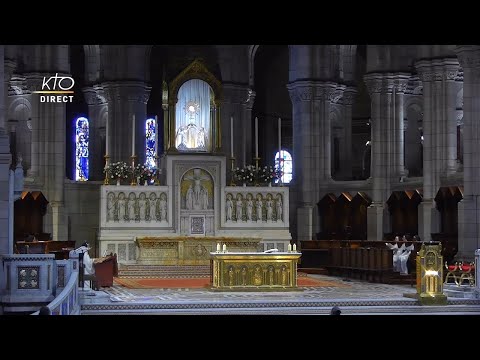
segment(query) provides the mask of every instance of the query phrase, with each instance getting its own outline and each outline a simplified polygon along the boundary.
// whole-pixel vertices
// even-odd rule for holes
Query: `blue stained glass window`
[[[145,164],[150,168],[156,168],[156,147],[155,145],[156,137],[155,135],[157,130],[156,127],[155,119],[151,118],[146,120],[145,130],[146,142],[145,140],[146,148],[146,159]]]
[[[75,139],[76,145],[76,160],[75,181],[87,181],[89,177],[89,122],[87,118],[83,117],[79,117],[76,121],[76,125],[75,129],[76,135]]]
[[[287,151],[285,150],[281,150],[281,170],[282,174],[281,179],[282,183],[288,183],[292,180],[293,168],[293,162],[291,154]],[[278,169],[279,163],[279,152],[276,152],[275,157],[275,168]],[[275,179],[275,182],[278,183],[278,179]]]

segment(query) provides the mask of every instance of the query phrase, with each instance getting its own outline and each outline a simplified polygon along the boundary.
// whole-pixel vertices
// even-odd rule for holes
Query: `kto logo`
[[[40,91],[36,91],[33,93],[44,94],[40,96],[40,102],[45,103],[68,103],[73,101],[73,95],[66,95],[68,94],[72,94],[75,92],[71,90],[75,84],[74,78],[65,76],[59,76],[57,72],[54,76],[49,77],[51,78],[43,77],[42,90]]]

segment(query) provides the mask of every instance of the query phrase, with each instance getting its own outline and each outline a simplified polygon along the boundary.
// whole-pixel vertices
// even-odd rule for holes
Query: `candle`
[[[105,155],[108,156],[109,154],[109,125],[108,127],[109,121],[108,117],[107,115],[106,122],[105,139]]]
[[[219,252],[220,252],[221,246],[220,248],[220,243],[217,243],[216,251]]]
[[[293,252],[296,252],[296,245],[294,242],[293,247]]]
[[[258,117],[255,117],[255,158],[258,158]]]
[[[278,121],[278,144],[279,152],[278,165],[278,169],[281,170],[281,157],[282,159],[281,153],[282,155],[281,148],[281,119],[279,116]]]
[[[159,131],[158,124],[158,118],[156,114],[155,116],[155,156],[158,156],[158,135]]]
[[[223,252],[226,252],[226,244],[223,244]]]
[[[292,250],[292,246],[289,242],[288,247],[288,252],[291,252]]]
[[[132,157],[135,156],[135,132],[136,128],[135,123],[135,114],[133,114],[132,123]]]
[[[230,125],[231,141],[231,158],[234,158],[234,154],[233,141],[234,132],[233,131],[233,116],[231,116],[230,120],[231,124]]]

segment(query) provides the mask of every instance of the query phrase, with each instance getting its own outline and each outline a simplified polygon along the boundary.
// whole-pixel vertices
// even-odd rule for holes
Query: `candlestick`
[[[108,123],[109,125],[108,115],[106,119],[105,140],[105,156],[109,156],[109,128]]]
[[[226,252],[226,244],[223,244],[223,252]]]
[[[279,151],[278,166],[278,170],[279,176],[278,183],[281,184],[282,182],[281,176],[282,164],[283,157],[282,157],[281,138],[281,119],[279,116],[278,121],[278,143]]]
[[[233,116],[231,116],[230,120],[231,124],[230,125],[231,141],[231,158],[235,157],[234,156],[233,139]]]
[[[131,184],[129,184],[133,186],[137,185],[137,180],[135,176],[135,161],[137,157],[134,155],[132,155],[131,158],[132,177]]]
[[[233,156],[230,158],[231,164],[231,175],[230,186],[236,186],[235,181],[235,158]]]
[[[255,158],[258,158],[258,117],[255,117]]]
[[[109,171],[105,170],[104,186],[105,185],[109,185],[110,174]],[[104,156],[105,160],[105,165],[104,169],[107,169],[109,166],[109,156],[107,155]]]
[[[132,155],[131,155],[132,157],[135,156],[135,133],[136,129],[135,124],[135,114],[133,114],[132,123]]]
[[[292,246],[289,242],[288,247],[288,252],[291,252],[292,250]]]
[[[220,247],[221,249],[220,244],[221,243],[217,243],[216,251],[219,252],[220,252]]]
[[[294,252],[298,251],[296,249],[296,245],[294,242],[293,247],[293,252]]]
[[[158,126],[158,118],[156,114],[155,116],[155,156],[158,156],[158,135],[159,131]]]

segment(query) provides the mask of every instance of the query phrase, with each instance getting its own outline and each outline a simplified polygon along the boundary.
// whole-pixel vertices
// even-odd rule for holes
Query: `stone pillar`
[[[405,132],[404,125],[404,96],[410,76],[409,74],[397,73],[393,75],[393,88],[395,95],[393,107],[394,115],[393,113],[394,145],[393,147],[394,151],[394,164],[395,162],[394,176],[399,179],[407,176],[407,172],[405,170],[404,148],[405,144],[404,133]]]
[[[5,103],[5,92],[9,90],[5,88],[5,83],[3,80],[0,84],[0,254],[7,254],[10,252],[9,245],[9,222],[10,216],[14,216],[9,211],[10,170],[11,158],[9,141],[9,137],[5,130],[5,118],[6,114]],[[4,45],[0,45],[0,79],[4,79],[5,74],[4,69]],[[5,285],[1,283],[3,277],[3,269],[0,269],[0,286]]]
[[[43,167],[41,163],[40,154],[44,145],[43,137],[44,131],[44,118],[40,116],[40,96],[36,94],[31,94],[31,117],[30,121],[31,127],[31,132],[30,167],[27,174],[27,182],[39,181],[40,171]],[[30,73],[26,75],[27,88],[30,92],[42,90],[43,75],[38,73]]]
[[[234,119],[234,142],[233,140],[235,163],[238,168],[255,162],[252,156],[252,129],[252,109],[255,97],[255,93],[246,86],[233,84],[224,84],[223,89],[223,99],[220,110],[221,114],[220,122],[221,124],[221,133],[222,137],[221,144],[221,150],[227,157],[227,165],[230,170],[231,141],[230,122],[231,115]],[[258,145],[261,146],[261,141]]]
[[[331,127],[330,114],[331,102],[336,102],[342,95],[345,87],[332,82],[323,82],[299,80],[287,85],[292,102],[293,110],[293,150],[294,164],[293,183],[296,188],[298,205],[297,210],[298,220],[297,224],[298,240],[310,240],[315,238],[316,233],[320,231],[317,204],[320,199],[321,193],[331,180]]]
[[[128,164],[131,164],[132,146],[132,122],[133,116],[135,113],[135,153],[137,157],[137,163],[145,163],[145,133],[146,107],[149,97],[151,88],[143,82],[137,81],[116,81],[114,82],[106,82],[102,84],[108,106],[108,115],[109,147],[108,152],[111,162],[124,161]]]
[[[388,210],[385,204],[391,192],[391,183],[393,177],[398,180],[395,165],[396,161],[394,157],[396,141],[394,141],[396,134],[394,130],[393,117],[393,95],[392,97],[394,82],[393,75],[388,73],[371,73],[364,76],[371,100],[371,167],[372,191],[372,203],[367,210],[367,240],[382,240],[385,232],[389,232],[389,217]]]
[[[101,134],[105,132],[105,127],[102,121],[101,114],[102,116],[102,109],[106,106],[104,102],[102,102],[101,97],[97,96],[97,90],[92,87],[87,87],[82,89],[86,101],[88,105],[88,116],[90,129],[89,138],[89,180],[103,180],[104,157],[103,148],[104,137]]]
[[[454,81],[459,67],[457,59],[434,59],[420,61],[415,64],[419,77],[423,84],[424,109],[423,126],[423,199],[419,207],[419,233],[423,241],[430,241],[432,232],[438,232],[440,227],[440,214],[436,209],[434,199],[441,185],[441,176],[453,174],[456,170],[456,112],[455,108],[456,94]]]
[[[341,101],[343,105],[343,127],[344,131],[340,148],[340,164],[339,179],[352,179],[352,106],[354,102],[357,92],[356,88],[351,87],[347,87],[344,92]]]
[[[463,92],[464,104],[463,108],[464,136],[463,149],[464,147],[464,188],[463,199],[458,205],[458,245],[459,247],[457,255],[458,259],[472,260],[475,250],[480,248],[479,238],[480,234],[480,148],[478,145],[480,142],[480,124],[478,121],[480,114],[480,46],[466,46],[458,46],[456,50],[460,63],[463,69]]]

